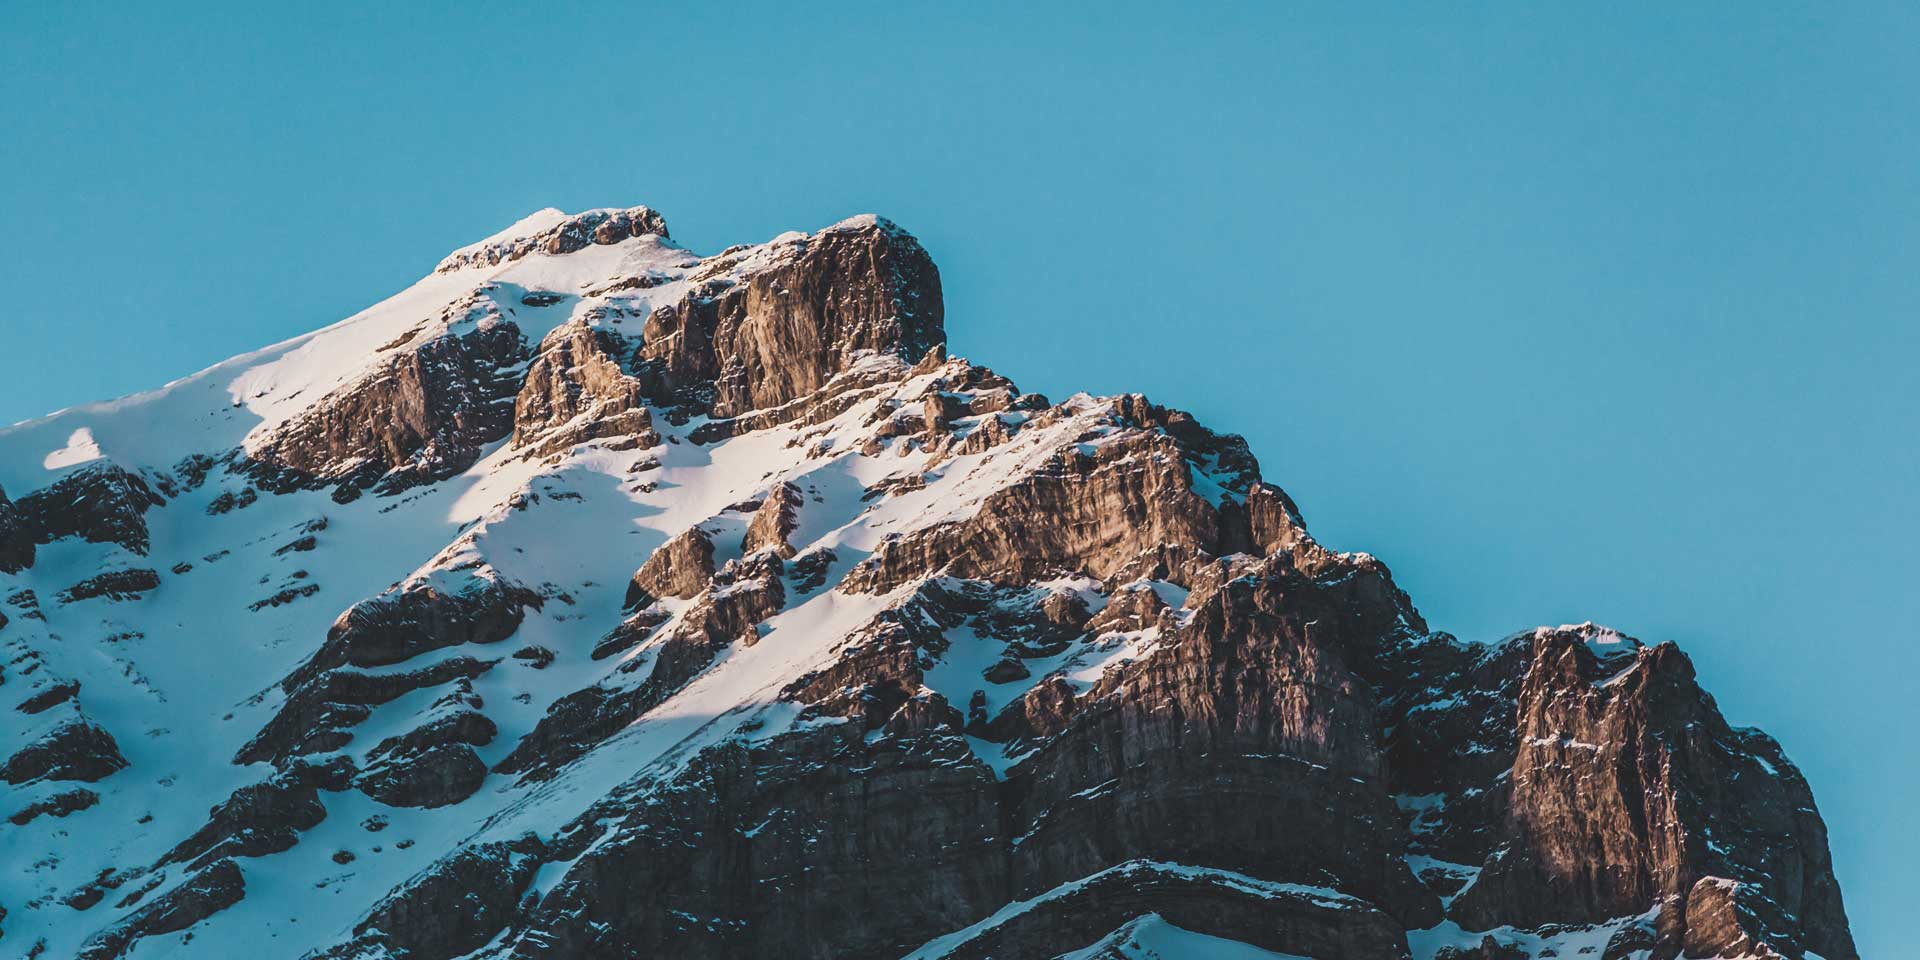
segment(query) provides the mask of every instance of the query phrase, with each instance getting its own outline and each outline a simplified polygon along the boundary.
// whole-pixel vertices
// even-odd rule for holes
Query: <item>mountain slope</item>
[[[449,257],[417,285],[345,321],[132,398],[66,411],[0,432],[0,726],[4,734],[0,943],[27,956],[368,958],[710,956],[1136,956],[1157,948],[1319,957],[1562,956],[1855,956],[1811,792],[1771,739],[1726,725],[1681,652],[1589,625],[1530,631],[1486,647],[1431,632],[1380,561],[1323,549],[1241,440],[1135,395],[1050,402],[946,351],[938,269],[910,234],[872,216],[703,258],[673,245],[658,213],[640,209],[540,213]]]

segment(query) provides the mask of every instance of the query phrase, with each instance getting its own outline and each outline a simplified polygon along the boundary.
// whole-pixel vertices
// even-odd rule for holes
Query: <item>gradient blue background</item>
[[[1714,9],[1453,6],[1448,12],[1121,5],[1046,12],[975,3],[960,11],[896,4],[800,12],[785,4],[670,4],[614,8],[480,4],[397,11],[337,4],[305,13],[12,2],[0,6],[1,423],[139,389],[341,317],[409,283],[449,251],[539,208],[653,204],[681,242],[703,252],[875,210],[916,232],[943,267],[952,346],[1047,394],[1139,390],[1248,437],[1271,477],[1294,493],[1323,541],[1383,556],[1435,625],[1473,639],[1588,617],[1685,646],[1733,723],[1762,725],[1781,739],[1815,784],[1863,953],[1892,958],[1914,949],[1901,930],[1920,890],[1915,685],[1920,316],[1920,20],[1911,4],[1730,4]]]

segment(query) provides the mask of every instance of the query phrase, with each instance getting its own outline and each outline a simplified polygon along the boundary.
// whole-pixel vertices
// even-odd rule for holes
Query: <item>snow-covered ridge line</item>
[[[546,208],[524,218],[500,233],[456,250],[440,262],[433,272],[444,273],[474,267],[489,267],[516,260],[536,252],[554,255],[571,253],[593,244],[608,245],[645,234],[668,238],[666,224],[658,213],[645,205],[624,209],[604,208],[568,215],[554,208]]]

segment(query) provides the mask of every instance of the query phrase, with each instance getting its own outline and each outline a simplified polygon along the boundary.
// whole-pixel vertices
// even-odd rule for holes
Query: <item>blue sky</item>
[[[943,267],[953,348],[1049,395],[1137,390],[1248,437],[1270,477],[1293,492],[1322,540],[1384,557],[1435,625],[1480,640],[1537,624],[1592,619],[1686,647],[1729,718],[1776,734],[1815,784],[1863,953],[1892,957],[1917,885],[1920,752],[1913,747],[1920,409],[1920,111],[1920,13],[1903,4],[1453,6],[1416,12],[1265,4],[1032,10],[1023,5],[702,5],[327,5],[324,10],[17,3],[0,7],[0,277],[6,284],[0,422],[142,388],[341,317],[411,282],[446,252],[544,206],[655,205],[683,244],[706,251],[878,211],[918,234]]]

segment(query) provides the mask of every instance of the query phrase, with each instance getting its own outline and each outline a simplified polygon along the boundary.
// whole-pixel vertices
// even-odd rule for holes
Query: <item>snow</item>
[[[1272,899],[1303,899],[1328,909],[1351,909],[1369,907],[1366,902],[1325,887],[1263,880],[1233,871],[1160,861],[1132,860],[1058,886],[1031,898],[1010,903],[986,918],[967,927],[928,942],[902,960],[938,960],[979,936],[1004,925],[1036,908],[1076,893],[1108,876],[1147,873],[1215,882],[1249,895]]]
[[[1117,957],[1126,960],[1308,960],[1296,955],[1271,952],[1239,942],[1193,932],[1172,924],[1155,913],[1148,913],[1085,948],[1062,955],[1056,960],[1100,960]]]
[[[43,461],[43,467],[50,472],[100,459],[104,454],[93,436],[90,428],[82,427],[73,431],[64,447],[47,454]]]
[[[557,208],[546,207],[529,214],[504,229],[481,240],[456,249],[450,253],[448,260],[480,250],[492,245],[509,242],[538,235],[557,226],[572,216]]]
[[[1637,925],[1651,926],[1659,915],[1659,908],[1655,907],[1645,913],[1586,926],[1551,926],[1536,930],[1521,930],[1505,927],[1482,931],[1469,931],[1450,920],[1428,929],[1409,931],[1408,938],[1412,960],[1433,960],[1440,951],[1449,947],[1468,952],[1477,948],[1484,938],[1490,936],[1500,943],[1513,946],[1533,958],[1557,957],[1563,960],[1600,960],[1607,943],[1622,930]],[[1647,960],[1650,951],[1642,950],[1624,954],[1624,960]]]
[[[85,459],[109,457],[119,462],[167,470],[189,453],[217,453],[245,444],[250,448],[331,391],[356,382],[385,361],[381,348],[418,329],[425,336],[450,325],[442,313],[467,299],[516,323],[531,344],[590,305],[577,296],[618,277],[653,271],[675,276],[698,258],[651,235],[556,256],[534,254],[509,263],[431,275],[367,309],[321,329],[223,362],[150,392],[69,409],[0,430],[0,487],[17,494],[44,487],[53,472]],[[626,290],[608,298],[644,318],[652,305],[679,299],[686,283],[677,280],[643,290]],[[567,218],[550,208],[534,214],[480,244],[532,235]],[[518,290],[558,291],[573,296],[551,308],[533,308],[519,303]]]

